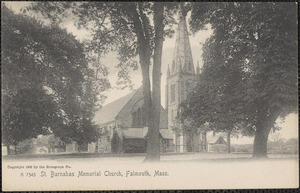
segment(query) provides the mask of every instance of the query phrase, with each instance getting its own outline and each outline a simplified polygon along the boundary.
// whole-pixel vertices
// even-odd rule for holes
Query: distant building
[[[227,142],[223,137],[221,134],[215,134],[211,131],[206,133],[206,141],[207,149],[206,147],[207,152],[227,152]]]
[[[97,142],[88,144],[88,151],[91,152],[114,153],[137,153],[146,152],[147,148],[147,135],[148,131],[143,98],[143,89],[141,86],[139,89],[113,102],[102,107],[96,114],[93,120],[100,125],[101,129],[99,132],[102,134]],[[172,134],[167,125],[167,112],[161,107],[160,128],[160,145],[161,151],[173,151],[173,139]]]

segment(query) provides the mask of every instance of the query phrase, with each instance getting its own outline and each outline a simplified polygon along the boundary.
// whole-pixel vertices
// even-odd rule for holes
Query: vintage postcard
[[[299,188],[298,105],[298,29],[297,4],[292,2],[123,2],[32,1],[20,2],[1,1],[1,75],[2,113],[1,117],[2,155],[2,191],[100,190],[159,190],[192,189],[240,189]]]

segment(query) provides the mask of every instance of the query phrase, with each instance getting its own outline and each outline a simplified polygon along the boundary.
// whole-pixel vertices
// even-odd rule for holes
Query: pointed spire
[[[199,74],[200,74],[200,70],[199,59],[197,62],[196,73]]]
[[[180,6],[179,17],[179,21],[176,33],[176,40],[173,55],[173,62],[172,67],[171,74],[177,73],[181,71],[190,73],[194,74],[195,72],[194,66],[191,49],[187,27],[186,18],[185,19],[186,14],[182,8],[182,6]]]

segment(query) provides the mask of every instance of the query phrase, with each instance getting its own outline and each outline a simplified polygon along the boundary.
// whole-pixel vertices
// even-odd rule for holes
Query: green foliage
[[[16,15],[6,7],[2,5],[2,23],[1,21],[2,32],[2,47],[1,51],[2,59],[2,72],[3,122],[3,133],[2,138],[6,144],[16,144],[20,141],[42,134],[53,133],[65,141],[75,140],[81,142],[83,138],[88,141],[95,137],[95,127],[91,121],[93,115],[98,101],[97,95],[110,85],[103,79],[97,82],[94,70],[90,68],[84,54],[84,47],[70,34],[55,25],[47,26],[30,17],[23,15]],[[72,135],[68,134],[76,133]]]
[[[58,107],[53,101],[53,97],[45,94],[42,89],[34,88],[32,89],[25,89],[21,90],[14,96],[12,96],[11,103],[5,104],[5,110],[3,113],[3,127],[2,132],[3,140],[5,144],[12,144],[16,145],[19,142],[25,139],[29,139],[35,137],[40,134],[46,134],[49,132],[48,127],[54,128],[59,122],[57,115]]]
[[[195,31],[203,28],[205,24],[210,23],[215,33],[208,39],[204,46],[204,67],[199,79],[197,88],[192,93],[189,100],[191,104],[196,104],[191,109],[200,109],[197,113],[202,120],[198,122],[210,121],[217,116],[218,122],[224,121],[230,118],[233,123],[245,121],[255,125],[262,118],[262,114],[268,118],[274,113],[283,117],[289,113],[296,111],[297,93],[297,60],[296,56],[297,46],[296,13],[294,4],[270,3],[207,3],[201,4],[195,3],[192,10],[191,27]]]
[[[203,53],[204,64],[202,73],[200,76],[198,86],[190,96],[184,106],[186,110],[186,116],[191,117],[200,125],[205,121],[216,124],[216,129],[229,128],[225,125],[240,126],[236,129],[247,128],[242,132],[249,135],[257,132],[256,136],[261,135],[266,147],[260,147],[254,148],[257,150],[266,148],[267,135],[278,117],[284,117],[290,113],[297,112],[297,18],[296,5],[293,3],[249,3],[227,2],[225,3],[194,3],[192,7],[192,12],[190,24],[194,32],[204,28],[205,25],[209,23],[214,31],[213,35],[207,40],[204,46]],[[192,117],[196,115],[202,118]],[[196,114],[191,116],[188,114]]]
[[[19,154],[26,154],[45,153],[54,153],[52,152],[56,149],[57,151],[64,152],[65,150],[65,144],[57,137],[56,137],[52,134],[48,135],[39,135],[35,138],[27,139],[22,141],[18,143],[16,147],[18,155]]]
[[[39,2],[31,8],[45,15],[54,21],[56,17],[63,17],[63,8],[70,8],[77,21],[76,23],[78,27],[83,27],[91,32],[92,36],[92,41],[88,42],[87,47],[91,57],[96,57],[99,63],[100,58],[110,50],[118,51],[120,64],[117,66],[121,69],[118,75],[119,79],[118,84],[124,84],[129,87],[132,83],[129,74],[129,68],[137,69],[138,65],[137,58],[138,55],[143,78],[143,91],[145,106],[147,110],[146,115],[149,125],[150,135],[151,141],[149,146],[154,146],[148,150],[154,154],[155,159],[159,158],[159,131],[160,107],[161,63],[163,39],[166,35],[172,35],[172,30],[168,29],[168,33],[164,34],[164,25],[173,24],[174,20],[171,15],[177,7],[173,4],[166,4],[166,11],[164,11],[165,3],[153,2],[80,2],[76,3],[64,2]],[[153,82],[151,95],[150,70],[151,60],[153,56],[153,70],[152,74]]]
[[[159,125],[161,104],[160,103],[161,91],[160,93],[161,81],[161,64],[163,41],[164,37],[172,35],[172,29],[167,29],[167,33],[163,33],[165,25],[171,26],[174,22],[173,13],[175,13],[177,6],[174,4],[155,2],[79,2],[72,3],[68,2],[39,2],[32,7],[32,9],[41,13],[54,21],[56,17],[62,18],[67,11],[74,13],[77,27],[83,27],[91,32],[92,37],[92,41],[87,43],[87,49],[90,53],[90,56],[98,59],[98,65],[101,57],[110,50],[118,52],[120,64],[119,63],[120,71],[118,75],[119,79],[118,84],[123,84],[129,87],[132,83],[129,74],[129,68],[137,69],[138,65],[137,58],[138,56],[143,78],[143,89],[144,101],[147,112],[146,115],[149,125],[149,136],[151,139],[149,145],[149,151],[147,155],[151,155],[154,159],[159,160]],[[151,91],[150,74],[152,75],[152,94]],[[150,66],[153,63],[153,71],[150,73]]]
[[[63,143],[62,142],[59,138],[56,137],[52,134],[48,135],[41,135],[37,136],[34,140],[36,146],[38,147],[42,147],[44,146],[48,148],[54,148],[60,146],[62,146]]]
[[[258,120],[261,112],[268,117],[274,112],[283,117],[292,112],[296,112],[297,94],[297,24],[296,6],[292,3],[206,3],[205,5],[195,4],[193,11],[191,23],[193,29],[198,30],[200,26],[196,22],[203,24],[210,23],[214,32],[213,36],[207,41],[204,47],[204,68],[211,68],[215,69],[211,75],[215,83],[227,84],[227,80],[233,81],[228,85],[233,87],[233,91],[238,91],[227,96],[237,100],[241,99],[248,118],[252,121]],[[208,11],[203,11],[207,8]]]
[[[154,13],[154,2],[67,2],[37,2],[23,10],[37,12],[42,14],[46,19],[50,19],[54,23],[59,23],[70,18],[79,29],[83,28],[89,31],[91,39],[84,42],[88,60],[93,61],[93,66],[101,72],[107,72],[106,67],[110,64],[101,64],[101,57],[112,51],[118,53],[118,58],[120,62],[117,66],[120,70],[118,74],[119,79],[117,84],[132,87],[132,82],[130,78],[129,69],[137,70],[139,66],[138,63],[138,55],[142,52],[149,52],[150,56],[146,63],[150,65],[150,58],[154,53],[154,27],[151,21]],[[178,3],[160,3],[165,9],[163,22],[166,27],[163,35],[169,37],[174,34],[173,25],[176,23],[174,17],[178,8]],[[142,43],[139,38],[142,34],[146,40]]]
[[[17,146],[16,145],[17,153],[20,154],[30,154],[35,153],[35,148],[34,139],[26,139],[26,140],[19,142]]]

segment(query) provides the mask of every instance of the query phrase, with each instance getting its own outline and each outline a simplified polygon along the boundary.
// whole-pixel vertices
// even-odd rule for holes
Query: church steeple
[[[179,21],[176,33],[177,33],[176,38],[175,46],[174,48],[172,64],[171,69],[171,75],[180,72],[186,72],[190,73],[195,74],[194,64],[193,61],[191,49],[187,27],[186,18],[186,13],[181,9],[179,13]]]
[[[195,70],[200,70],[199,66],[195,69],[193,61],[186,20],[187,6],[184,10],[184,7],[180,7],[181,9],[179,15],[179,21],[176,33],[176,40],[173,55],[172,61],[170,65],[170,71],[168,67],[166,82],[166,107],[168,114],[168,127],[171,131],[174,127],[178,127],[176,120],[178,108],[181,103],[186,100],[187,97],[194,85],[193,83],[197,77]],[[191,150],[191,145],[192,138],[184,133],[180,134],[175,132],[173,138],[175,146],[174,147],[176,152],[186,152]],[[200,145],[195,145],[196,148]]]

